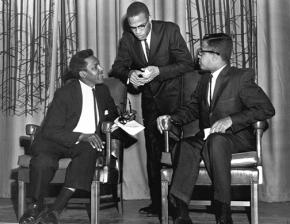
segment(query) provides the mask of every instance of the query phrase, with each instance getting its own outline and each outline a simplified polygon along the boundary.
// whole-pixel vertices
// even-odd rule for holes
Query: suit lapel
[[[76,81],[74,81],[74,86],[72,85],[73,88],[71,89],[72,93],[75,97],[74,99],[76,100],[74,105],[75,105],[76,114],[80,115],[78,116],[80,117],[82,110],[82,92],[80,84],[78,80]]]
[[[156,25],[153,20],[152,23],[151,37],[150,44],[150,51],[148,60],[148,64],[149,64],[155,59],[153,58],[157,49],[158,44],[160,40],[158,39],[160,39],[160,35],[157,35],[156,29]]]
[[[218,77],[216,81],[215,87],[213,95],[212,104],[212,110],[215,107],[216,103],[221,95],[221,93],[223,90],[225,86],[228,82],[229,78],[229,70],[230,66],[226,66],[221,72]]]
[[[101,85],[96,85],[95,88],[96,96],[96,100],[98,108],[99,120],[98,126],[100,126],[104,119],[104,110],[105,106],[104,103],[105,101],[101,99],[104,99],[103,94],[103,92],[101,90]]]

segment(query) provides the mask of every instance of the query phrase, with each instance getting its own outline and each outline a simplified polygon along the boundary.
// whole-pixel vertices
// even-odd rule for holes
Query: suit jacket
[[[73,132],[73,130],[76,126],[80,117],[82,109],[82,94],[80,84],[78,80],[73,80],[62,87],[56,90],[53,100],[50,105],[40,128],[36,135],[36,137],[32,146],[32,151],[36,152],[39,147],[45,148],[48,150],[52,147],[63,149],[72,147],[78,139],[81,133]],[[104,120],[113,121],[118,115],[117,109],[111,96],[108,87],[103,84],[97,84],[95,87],[99,113],[99,123],[97,132],[100,136],[101,130],[100,131],[101,125]],[[104,113],[105,109],[109,112],[105,117]]]
[[[113,65],[111,75],[119,79],[125,84],[127,81],[130,70],[137,70],[150,65],[158,66],[160,71],[160,75],[150,82],[137,90],[137,92],[142,92],[143,99],[154,100],[158,106],[158,110],[162,112],[171,112],[176,109],[181,96],[181,77],[184,73],[194,70],[193,61],[185,42],[181,34],[178,26],[174,23],[161,21],[152,21],[152,27],[150,51],[148,63],[143,52],[141,42],[135,37],[133,33],[126,31],[124,32],[119,44],[118,53]],[[143,104],[142,108],[146,108],[147,104]]]
[[[207,99],[208,86],[210,75],[206,74],[202,76],[192,97],[190,103],[179,108],[177,112],[172,115],[172,119],[179,124],[184,124],[196,119],[199,119],[200,130],[210,127],[218,120],[230,116],[233,122],[231,127],[226,132],[238,135],[251,145],[254,141],[252,126],[253,123],[259,120],[265,120],[273,116],[275,113],[274,107],[264,92],[255,82],[255,75],[253,69],[239,69],[234,67],[226,66],[221,72],[217,78],[212,101],[212,105],[210,109]]]

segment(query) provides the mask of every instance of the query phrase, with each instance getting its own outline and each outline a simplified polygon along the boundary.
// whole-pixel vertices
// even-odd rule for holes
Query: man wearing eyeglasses
[[[255,150],[255,138],[253,131],[252,124],[259,120],[265,120],[271,118],[275,112],[274,107],[264,92],[255,82],[255,77],[254,70],[250,69],[240,69],[230,66],[230,60],[233,43],[231,37],[223,33],[206,35],[202,41],[202,47],[198,53],[199,61],[201,69],[209,71],[209,73],[202,76],[193,95],[190,102],[180,108],[169,116],[173,123],[181,125],[199,119],[200,132],[193,137],[183,139],[180,144],[180,152],[174,172],[169,197],[178,212],[178,216],[175,220],[174,224],[192,224],[188,212],[188,205],[198,176],[200,160],[203,158],[208,172],[213,184],[213,192],[216,220],[218,224],[232,224],[230,205],[231,187],[230,163],[232,153]],[[161,132],[164,130],[163,121],[168,115],[158,117],[157,122],[158,128]]]
[[[134,2],[127,8],[127,17],[129,29],[124,32],[120,42],[117,56],[112,67],[112,71],[111,75],[118,78],[122,81],[127,84],[132,93],[142,93],[142,110],[144,122],[147,158],[147,165],[148,179],[152,204],[147,207],[140,209],[138,212],[149,215],[155,215],[160,214],[161,201],[160,178],[160,164],[161,152],[164,147],[163,139],[156,127],[156,120],[158,116],[167,113],[172,113],[178,107],[182,94],[181,89],[181,82],[182,76],[187,72],[194,70],[193,61],[185,42],[180,32],[178,25],[171,22],[157,21],[150,18],[149,11],[146,5],[140,2]]]

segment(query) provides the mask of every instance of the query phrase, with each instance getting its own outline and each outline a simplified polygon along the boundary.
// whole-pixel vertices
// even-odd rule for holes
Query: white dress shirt
[[[220,73],[226,65],[223,66],[211,74],[212,76],[211,84],[211,88],[208,88],[208,94],[207,99],[210,106],[210,95],[213,99],[214,90],[216,82],[217,79]],[[211,94],[210,92],[211,89]]]
[[[80,118],[77,125],[74,129],[73,132],[78,132],[86,134],[90,134],[95,133],[96,126],[95,119],[94,100],[93,92],[91,87],[87,85],[80,81],[79,80],[80,84],[82,93],[82,109]],[[97,123],[99,120],[99,113],[97,104],[97,100],[96,103],[96,109]]]
[[[146,38],[146,40],[141,41],[142,48],[147,62],[148,62],[148,58],[150,56],[146,54],[146,52],[145,41],[146,41],[149,47],[150,50],[151,38],[151,33],[152,27],[149,33]]]

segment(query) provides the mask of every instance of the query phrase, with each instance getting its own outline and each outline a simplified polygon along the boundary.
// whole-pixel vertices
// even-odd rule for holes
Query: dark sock
[[[67,188],[62,188],[62,189],[60,193],[57,197],[53,205],[52,205],[51,209],[56,211],[60,214],[66,205],[68,201],[71,197],[73,194],[75,192]]]

